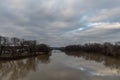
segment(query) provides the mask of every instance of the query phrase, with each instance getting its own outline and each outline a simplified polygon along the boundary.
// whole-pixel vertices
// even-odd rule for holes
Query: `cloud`
[[[67,40],[72,39],[72,43],[71,41],[72,45],[74,43],[79,44],[81,41],[82,44],[86,42],[88,43],[91,42],[103,42],[108,41],[112,42],[117,41],[120,39],[119,37],[120,31],[119,33],[120,27],[120,23],[93,23],[95,24],[91,24],[90,28],[82,31],[83,30],[77,30],[73,32],[69,33],[67,33],[64,35]]]
[[[119,7],[120,0],[98,0],[100,1],[92,0],[43,0],[3,0],[5,1],[0,1],[0,33],[1,35],[10,36],[10,37],[15,36],[28,39],[36,39],[42,43],[46,43],[53,46],[58,46],[72,44],[79,43],[83,43],[91,41],[93,42],[96,41],[107,41],[109,38],[109,41],[114,41],[119,40],[118,34],[119,36],[119,31],[120,21],[119,17],[120,11],[119,13],[120,5]]]
[[[119,22],[120,21],[119,17],[120,19],[119,13],[120,15],[120,10],[119,12],[120,7],[116,7],[118,8],[107,9],[103,9],[99,11],[96,15],[89,18],[88,20],[92,22],[106,22],[104,21],[109,22]]]

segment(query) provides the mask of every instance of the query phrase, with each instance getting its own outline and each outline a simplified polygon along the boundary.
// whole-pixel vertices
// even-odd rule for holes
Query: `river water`
[[[52,53],[48,55],[42,55],[35,57],[28,58],[20,60],[4,61],[0,61],[0,80],[120,80],[120,59],[110,58],[112,57],[106,57],[102,55],[98,54],[83,53],[73,52],[69,53],[71,52],[66,53],[58,51],[52,51]]]

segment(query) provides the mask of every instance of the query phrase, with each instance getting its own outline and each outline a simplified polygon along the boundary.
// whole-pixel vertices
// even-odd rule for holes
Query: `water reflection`
[[[15,62],[15,60],[9,61],[0,61],[0,80],[2,79],[5,80],[18,80],[20,78],[24,78],[27,74],[31,72],[35,72],[37,69],[38,62],[39,63],[44,64],[48,64],[50,61],[51,52],[50,54],[37,56],[38,57],[33,57],[20,60],[16,60]]]
[[[92,53],[78,52],[65,52],[66,55],[71,56],[78,57],[82,57],[87,60],[90,60],[95,61],[101,63],[102,62],[105,66],[110,68],[113,69],[119,69],[119,74],[120,72],[120,59],[116,58],[118,59],[111,57],[110,57],[99,54],[95,53],[97,54]]]
[[[45,55],[41,55],[36,57],[28,58],[20,60],[8,61],[0,61],[0,80],[119,80],[120,78],[120,74],[116,73],[116,69],[117,71],[119,70],[120,72],[120,63],[118,59],[115,59],[110,57],[106,57],[102,55],[98,54],[83,53],[73,52],[66,52],[66,53],[58,51],[52,51],[52,57],[51,54]],[[101,76],[102,75],[104,76]]]

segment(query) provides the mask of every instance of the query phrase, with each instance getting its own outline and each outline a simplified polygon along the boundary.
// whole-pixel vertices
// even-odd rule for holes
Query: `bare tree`
[[[11,38],[11,43],[15,46],[21,45],[20,44],[20,39],[15,37]]]

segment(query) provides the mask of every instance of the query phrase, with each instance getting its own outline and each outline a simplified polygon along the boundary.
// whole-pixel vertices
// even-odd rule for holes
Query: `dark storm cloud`
[[[120,24],[120,15],[119,17],[120,11],[120,5],[119,7],[120,0],[3,0],[5,1],[0,1],[0,33],[1,35],[10,36],[17,36],[29,39],[36,39],[40,41],[41,43],[43,42],[47,43],[51,45],[63,45],[73,43],[78,43],[83,42],[81,43],[92,41],[105,41],[109,39],[109,41],[113,41],[113,36],[115,41],[120,39],[118,36],[120,33],[119,34]]]

